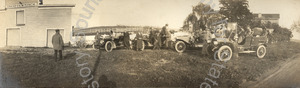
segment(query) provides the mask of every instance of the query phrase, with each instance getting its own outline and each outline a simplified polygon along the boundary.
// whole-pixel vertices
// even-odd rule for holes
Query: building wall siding
[[[6,41],[5,43],[6,39],[6,33],[5,35],[6,31],[5,28],[6,28],[5,24],[6,26],[6,21],[4,20],[6,16],[6,15],[5,11],[0,11],[0,20],[1,18],[0,25],[0,47],[2,47],[6,45]]]
[[[27,8],[23,8],[7,9],[4,13],[0,13],[0,16],[5,18],[4,18],[6,22],[4,23],[0,23],[0,26],[3,25],[7,27],[1,27],[0,38],[1,39],[0,43],[0,47],[2,46],[6,46],[6,40],[2,40],[2,39],[6,39],[6,34],[5,30],[8,28],[20,28],[21,34],[21,41],[20,39],[21,45],[19,46],[28,47],[45,47],[47,42],[47,29],[55,29],[59,28],[60,29],[64,29],[64,36],[70,36],[71,28],[72,30],[71,23],[71,16],[72,12],[71,8],[48,7],[45,8],[31,7],[25,7]],[[18,11],[19,10],[24,10],[25,16],[25,25],[21,26],[17,26],[16,23],[16,11]],[[70,41],[70,37],[64,37],[64,42],[67,43]],[[3,14],[6,16],[1,16]]]

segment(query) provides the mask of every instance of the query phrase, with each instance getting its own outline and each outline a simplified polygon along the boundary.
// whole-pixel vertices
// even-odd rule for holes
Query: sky
[[[200,2],[200,0],[103,0],[99,2],[99,5],[94,5],[95,9],[92,19],[89,20],[89,26],[112,26],[119,25],[142,26],[152,26],[161,27],[168,23],[171,28],[178,28],[182,27],[183,23],[183,22],[188,15],[192,12],[192,6],[198,5],[196,4]],[[79,14],[85,13],[82,9],[86,0],[73,0],[72,2],[76,2],[77,1],[76,6],[73,11],[74,14],[73,19],[74,25],[79,18]],[[56,2],[65,3],[69,3],[66,1],[62,2],[59,0],[47,0],[49,1],[45,1],[45,3],[58,3]],[[209,0],[204,0],[205,4],[209,2]],[[218,4],[217,0],[215,0],[214,3]],[[217,6],[216,9],[218,8]]]
[[[183,22],[188,15],[192,12],[192,6],[194,6],[202,0],[94,0],[99,2],[99,5],[91,4],[95,9],[92,18],[88,20],[89,27],[98,26],[111,26],[120,25],[143,26],[154,26],[161,27],[168,23],[171,28],[180,28],[183,24]],[[256,13],[273,13],[280,14],[280,18],[279,25],[285,27],[290,28],[294,21],[300,20],[300,0],[249,0],[249,8],[251,12]],[[73,4],[77,5],[73,9],[72,23],[74,26],[79,18],[80,20],[79,14],[85,14],[87,13],[81,9],[85,7],[84,5],[87,0],[44,0],[44,4]],[[218,5],[213,9],[219,9],[219,4],[218,0],[212,0],[214,4]],[[0,0],[0,7],[2,6],[4,0]],[[203,0],[205,4],[211,0]]]
[[[289,28],[290,28],[292,24],[296,21],[300,20],[300,0],[249,0],[249,7],[250,11],[254,12],[255,13],[273,13],[280,14],[280,17],[279,24],[284,27]]]

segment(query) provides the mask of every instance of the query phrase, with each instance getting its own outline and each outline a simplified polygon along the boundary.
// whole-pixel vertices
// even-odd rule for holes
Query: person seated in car
[[[115,37],[115,32],[111,30],[110,35],[112,38],[113,41]]]

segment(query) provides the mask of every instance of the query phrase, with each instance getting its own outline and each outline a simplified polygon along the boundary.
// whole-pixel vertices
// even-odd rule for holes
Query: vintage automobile
[[[99,39],[100,40],[95,40],[94,45],[93,43],[93,47],[97,49],[101,49],[103,46],[104,48],[107,52],[111,52],[114,48],[117,48],[117,46],[122,45],[123,41],[122,43],[124,35],[121,33],[114,33],[114,35],[113,35],[109,33],[104,33],[103,35],[102,33]]]
[[[227,34],[225,38],[217,38],[213,39],[211,44],[214,48],[212,50],[216,55],[218,59],[222,61],[226,61],[230,60],[232,56],[232,52],[241,53],[255,53],[258,58],[262,58],[266,55],[267,49],[267,41],[268,41],[266,29],[258,28],[252,28],[253,32],[248,35],[239,35],[237,28],[237,23],[228,23],[227,31]]]
[[[107,34],[102,34],[100,38],[93,43],[95,44],[93,44],[95,48],[100,49],[101,47],[105,47],[103,48],[108,52],[110,52],[114,49],[118,47],[124,47],[123,43],[124,33],[115,33],[115,35]],[[136,42],[135,38],[136,34],[133,32],[129,32],[130,34],[130,44],[132,49],[135,49],[135,42]],[[143,41],[145,41],[141,43],[143,43],[143,48],[140,50],[145,50],[143,49],[147,46],[150,46],[151,45],[148,40],[149,40],[148,35],[149,34],[143,34]]]
[[[171,35],[171,41],[174,43],[172,43],[174,47],[173,47],[176,51],[181,53],[185,51],[187,48],[188,47],[203,47],[204,43],[203,36],[195,37],[193,33],[186,31],[178,31],[180,32],[175,32],[175,33]],[[205,32],[200,33],[203,35],[206,35]]]
[[[255,28],[253,29],[254,33],[248,36],[241,38],[238,37],[237,23],[228,23],[226,28],[214,31],[215,38],[209,39],[207,42],[208,46],[207,47],[207,51],[216,58],[220,60],[221,61],[227,61],[231,59],[233,55],[233,52],[240,53],[256,53],[256,54],[258,58],[263,58],[266,54],[266,46],[267,40],[268,40],[266,36],[263,32],[261,28]],[[172,41],[176,43],[175,44],[174,47],[177,52],[183,52],[185,51],[187,47],[202,47],[206,43],[201,42],[197,42],[195,38],[192,33],[184,32],[177,32],[172,35]],[[223,33],[217,33],[217,31]],[[204,35],[206,34],[201,34]],[[202,38],[201,36],[200,39]]]
[[[94,42],[94,36],[88,35],[84,36],[79,36],[73,37],[74,40],[78,40],[76,41],[71,43],[72,45],[73,46],[81,48],[87,48],[89,46],[93,46]]]

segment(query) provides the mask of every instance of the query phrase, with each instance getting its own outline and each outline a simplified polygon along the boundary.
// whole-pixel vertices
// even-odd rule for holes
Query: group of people
[[[135,41],[136,39],[135,43],[135,47],[137,48],[134,48],[138,51],[141,51],[143,48],[143,37],[142,33],[138,32],[136,34]],[[130,33],[129,32],[125,32],[124,34],[123,43],[125,48],[129,50],[130,48],[131,50],[130,39]]]
[[[152,33],[151,32],[150,37],[151,35],[150,40],[154,47],[152,48],[154,49],[158,49],[158,50],[163,46],[161,45],[165,45],[166,48],[168,48],[169,42],[171,38],[171,34],[168,29],[168,24],[167,24],[162,28],[161,32]],[[64,44],[63,39],[60,33],[60,30],[57,29],[55,34],[52,37],[52,45],[53,45],[55,61],[61,60],[63,58],[62,54],[62,50],[64,50]],[[139,51],[143,49],[143,36],[141,32],[139,32],[136,34],[135,41],[136,39],[135,46],[137,51]],[[125,32],[123,42],[126,49],[131,49],[130,44],[130,36],[129,32]],[[98,31],[95,37],[95,40],[98,41],[99,41],[100,35]],[[115,35],[115,34],[112,30],[111,32],[111,36]],[[58,53],[59,55],[56,54]],[[114,40],[114,37],[113,38]]]
[[[153,49],[156,50],[160,50],[163,44],[166,48],[168,48],[169,42],[171,38],[171,34],[168,29],[168,24],[166,24],[162,29],[161,31],[152,31],[155,29],[151,28],[150,28],[151,30],[149,39],[150,43],[154,44],[153,45]],[[134,44],[137,51],[141,51],[142,50],[144,46],[143,43],[143,36],[141,32],[137,32],[136,35]],[[127,49],[131,49],[130,44],[130,39],[129,35],[130,36],[129,32],[125,32],[124,35],[123,44],[124,42],[124,47]]]
[[[169,42],[171,39],[171,34],[169,30],[168,29],[168,24],[166,24],[162,29],[162,30],[157,32],[151,31],[150,36],[150,41],[153,45],[154,46],[153,48],[154,50],[158,49],[158,50],[162,47],[164,46],[165,48],[169,48],[169,44],[170,46]]]

